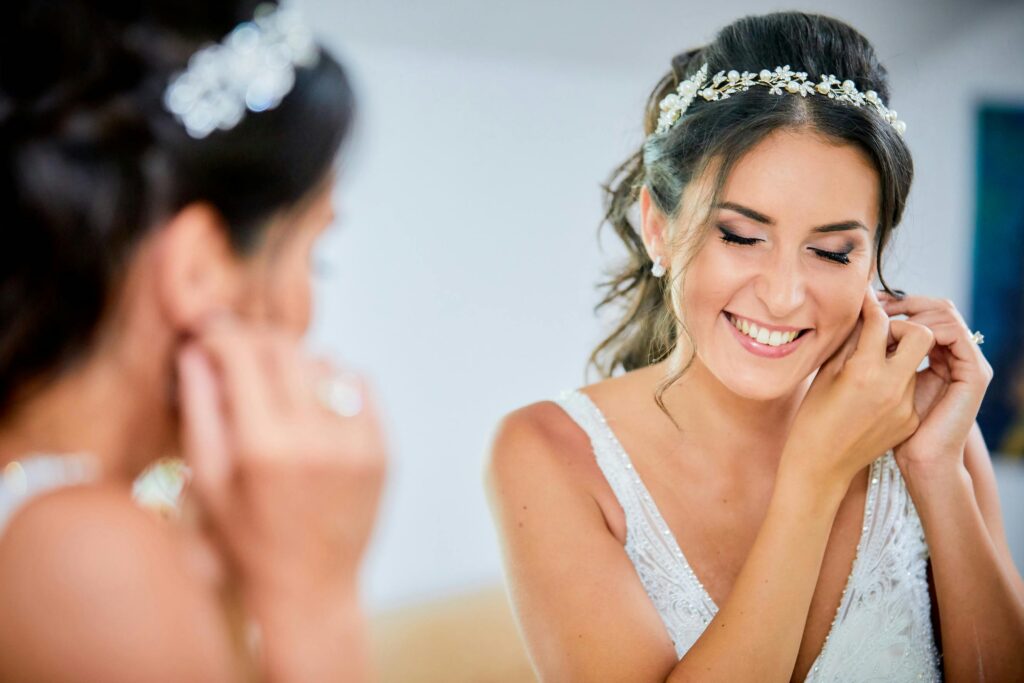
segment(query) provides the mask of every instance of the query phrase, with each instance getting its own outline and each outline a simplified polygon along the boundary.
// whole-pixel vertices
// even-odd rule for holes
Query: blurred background
[[[499,552],[480,480],[491,432],[505,412],[585,383],[585,360],[606,327],[593,315],[597,283],[618,254],[610,238],[603,248],[596,237],[601,211],[600,183],[640,144],[643,102],[675,53],[707,42],[718,28],[745,14],[795,8],[788,4],[732,0],[704,3],[655,0],[521,0],[510,4],[471,0],[300,0],[300,6],[353,74],[361,100],[361,120],[338,186],[339,226],[319,245],[319,282],[313,344],[373,375],[392,436],[393,464],[381,519],[365,574],[367,600],[374,614],[384,680],[530,680],[502,594]],[[1017,364],[1024,354],[1024,293],[1020,273],[1024,247],[1024,2],[929,0],[862,0],[797,5],[846,20],[869,37],[890,72],[893,96],[888,103],[906,121],[917,172],[910,203],[888,263],[888,280],[906,291],[953,299],[972,326],[987,334],[985,351],[1005,381],[985,407],[990,446],[1022,451],[1014,440],[1024,386]],[[1024,566],[1024,473],[1019,456],[1005,456],[996,462],[1008,532],[1019,568]],[[442,659],[445,673],[432,674],[429,662]]]

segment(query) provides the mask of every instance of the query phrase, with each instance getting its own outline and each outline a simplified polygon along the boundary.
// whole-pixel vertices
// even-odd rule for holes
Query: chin
[[[772,387],[766,387],[762,382],[734,381],[722,381],[723,385],[730,391],[740,397],[749,400],[766,402],[780,399],[785,397],[792,393],[796,386],[788,384],[784,386],[776,384]]]

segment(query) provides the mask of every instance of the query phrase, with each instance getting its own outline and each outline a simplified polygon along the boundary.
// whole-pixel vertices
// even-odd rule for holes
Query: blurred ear
[[[645,186],[640,189],[639,201],[641,217],[641,234],[648,253],[652,261],[659,257],[667,263],[667,255],[665,249],[666,230],[668,221],[664,214],[658,209],[650,195],[648,188]]]
[[[195,203],[184,207],[161,229],[157,245],[156,272],[158,294],[169,323],[179,330],[193,330],[212,314],[231,308],[237,300],[242,277],[242,266],[229,241],[227,230],[219,213],[209,204]]]

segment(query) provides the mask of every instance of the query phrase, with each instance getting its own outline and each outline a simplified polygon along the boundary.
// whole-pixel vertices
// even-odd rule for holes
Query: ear
[[[177,330],[195,330],[211,315],[231,308],[237,300],[242,280],[242,266],[229,241],[227,230],[220,215],[211,205],[195,202],[185,207],[160,229],[156,253],[156,284],[161,306],[170,324]]]
[[[661,256],[663,262],[667,261],[665,244],[668,219],[654,203],[647,187],[643,186],[640,191],[639,201],[641,217],[641,235],[647,250],[648,254],[652,261]]]

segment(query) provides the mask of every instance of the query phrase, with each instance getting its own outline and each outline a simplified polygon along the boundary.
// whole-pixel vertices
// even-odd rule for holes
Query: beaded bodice
[[[928,551],[921,524],[891,451],[872,463],[862,531],[854,563],[827,638],[806,679],[810,683],[829,681],[940,681],[941,677],[930,617],[931,606],[926,575]],[[595,404],[583,393],[576,391],[563,394],[557,402],[590,438],[597,463],[624,512],[627,532],[625,550],[675,645],[677,657],[683,657],[719,610],[697,577],[628,456]]]

